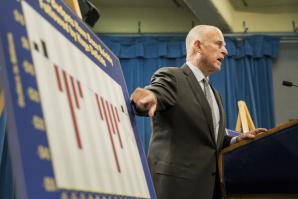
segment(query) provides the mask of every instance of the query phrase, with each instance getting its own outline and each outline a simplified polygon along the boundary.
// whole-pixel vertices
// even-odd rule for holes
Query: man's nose
[[[221,53],[225,56],[228,55],[228,51],[226,47],[224,46],[223,45]]]

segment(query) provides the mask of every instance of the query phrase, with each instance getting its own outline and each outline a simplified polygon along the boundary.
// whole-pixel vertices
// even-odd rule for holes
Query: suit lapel
[[[182,66],[182,69],[191,88],[194,94],[194,95],[201,106],[205,116],[208,123],[209,130],[212,140],[212,141],[216,146],[215,140],[213,124],[211,110],[207,100],[204,94],[202,89],[190,68],[186,65],[186,64]]]
[[[212,89],[216,99],[219,109],[220,118],[219,125],[218,133],[217,146],[220,147],[220,143],[222,143],[224,136],[225,135],[221,132],[224,132],[224,125],[225,123],[224,110],[223,106],[219,93],[211,86]]]

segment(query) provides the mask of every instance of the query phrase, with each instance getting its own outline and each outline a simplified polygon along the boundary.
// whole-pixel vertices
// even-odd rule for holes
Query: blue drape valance
[[[162,57],[169,58],[178,58],[186,56],[185,43],[185,37],[145,37],[121,37],[105,36],[101,38],[105,43],[113,52],[117,56],[121,59],[145,58],[158,58]],[[279,44],[279,38],[270,36],[251,36],[239,39],[230,37],[225,38],[227,50],[229,51],[228,57],[239,58],[246,56],[250,56],[256,58],[260,58],[264,56],[268,56],[274,58],[276,58],[278,54]]]
[[[184,57],[186,53],[185,52],[185,42],[183,37],[100,37],[105,43],[113,52],[119,59],[123,59],[144,58],[146,59],[151,58],[161,58],[159,57],[173,58]]]

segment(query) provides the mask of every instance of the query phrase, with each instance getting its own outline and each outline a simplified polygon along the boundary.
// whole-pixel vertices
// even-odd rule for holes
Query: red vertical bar
[[[119,117],[117,108],[115,106],[116,117],[117,115],[118,122],[120,122],[120,118]]]
[[[118,123],[117,123],[114,111],[113,106],[114,105],[110,104],[112,112],[113,119],[116,129],[119,141],[121,148],[123,148],[122,140],[121,137],[118,126]]]
[[[72,88],[75,100],[76,107],[79,109],[80,108],[79,105],[77,94],[75,86],[74,81],[72,76],[70,76]]]
[[[117,169],[120,174],[121,172],[121,171],[117,155],[115,147],[114,142],[112,135],[111,129],[107,118],[107,115],[105,107],[103,98],[101,97],[102,106],[104,110],[104,114],[106,121],[107,126],[108,128],[110,141],[111,141],[113,152],[116,163]]]
[[[65,71],[63,71],[63,76],[66,89],[68,101],[69,106],[71,114],[72,119],[75,132],[75,134],[77,142],[79,149],[82,149],[82,146],[80,138],[79,131],[76,119],[75,113],[74,111],[71,97],[68,83],[67,78]]]
[[[81,98],[83,98],[83,94],[80,82],[77,80],[77,82],[79,93]]]
[[[53,65],[55,72],[56,79],[58,86],[59,89],[62,93],[63,89],[62,91],[62,86],[60,77],[58,69],[58,68],[55,64]]]
[[[112,127],[113,133],[116,134],[116,133],[113,122],[112,121],[111,113],[110,112],[109,105],[108,101],[106,101],[106,105],[108,112],[108,116],[110,123]]]
[[[97,94],[95,92],[95,96],[96,98],[97,104],[99,111],[101,119],[103,120],[103,116],[100,104],[99,99]]]

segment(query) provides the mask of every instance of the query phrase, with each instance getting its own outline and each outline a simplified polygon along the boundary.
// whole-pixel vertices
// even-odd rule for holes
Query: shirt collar
[[[199,82],[201,82],[205,77],[200,69],[189,62],[187,61],[186,63],[190,68],[193,73],[198,81]],[[208,82],[209,81],[209,77],[207,77]]]

